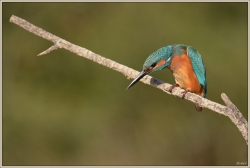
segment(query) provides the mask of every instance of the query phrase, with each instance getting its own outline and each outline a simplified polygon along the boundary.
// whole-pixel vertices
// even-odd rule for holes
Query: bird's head
[[[127,88],[128,89],[134,85],[136,83],[142,78],[146,75],[152,72],[158,71],[163,69],[169,66],[172,60],[173,47],[171,46],[167,46],[159,49],[150,55],[146,60],[143,65],[143,69],[140,73],[131,83]]]

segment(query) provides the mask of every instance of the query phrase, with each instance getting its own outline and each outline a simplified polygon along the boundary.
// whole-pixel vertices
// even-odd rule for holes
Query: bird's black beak
[[[127,88],[126,90],[127,90],[140,80],[142,78],[146,75],[150,73],[151,71],[152,70],[144,71],[143,69],[143,71],[139,73],[139,74],[130,84]]]

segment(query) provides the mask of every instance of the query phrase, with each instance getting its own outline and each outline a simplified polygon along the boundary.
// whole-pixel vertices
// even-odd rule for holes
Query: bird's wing
[[[188,56],[191,58],[193,68],[196,75],[200,84],[203,86],[204,90],[204,97],[206,97],[207,88],[206,77],[206,71],[205,66],[201,57],[201,56],[198,51],[193,48],[194,47],[188,46],[187,51]]]

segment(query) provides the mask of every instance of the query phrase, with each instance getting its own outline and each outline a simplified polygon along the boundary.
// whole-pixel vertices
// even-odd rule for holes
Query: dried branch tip
[[[222,99],[225,103],[227,107],[234,111],[240,112],[238,109],[231,101],[225,93],[222,93],[221,96]]]
[[[41,56],[49,53],[53,51],[59,49],[57,48],[61,48],[60,44],[60,40],[61,39],[57,40],[55,44],[46,50],[37,55],[37,56]]]

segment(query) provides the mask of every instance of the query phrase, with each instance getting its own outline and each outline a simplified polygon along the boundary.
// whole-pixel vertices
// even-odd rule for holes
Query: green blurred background
[[[146,57],[159,48],[167,45],[179,43],[190,45],[197,49],[202,55],[207,71],[208,94],[206,98],[224,105],[220,97],[221,92],[225,92],[247,120],[248,115],[247,96],[247,9],[247,3],[9,3],[3,2],[3,143],[3,165],[235,165],[239,162],[247,162],[248,148],[241,134],[231,120],[208,109],[204,109],[202,113],[196,113],[193,103],[167,94],[157,89],[139,82],[129,90],[125,90],[131,81],[121,74],[62,49],[41,57],[35,56],[50,47],[52,43],[37,36],[9,22],[11,15],[16,15],[51,33],[103,56],[140,71]],[[175,80],[168,69],[151,75],[166,82],[173,84]]]

